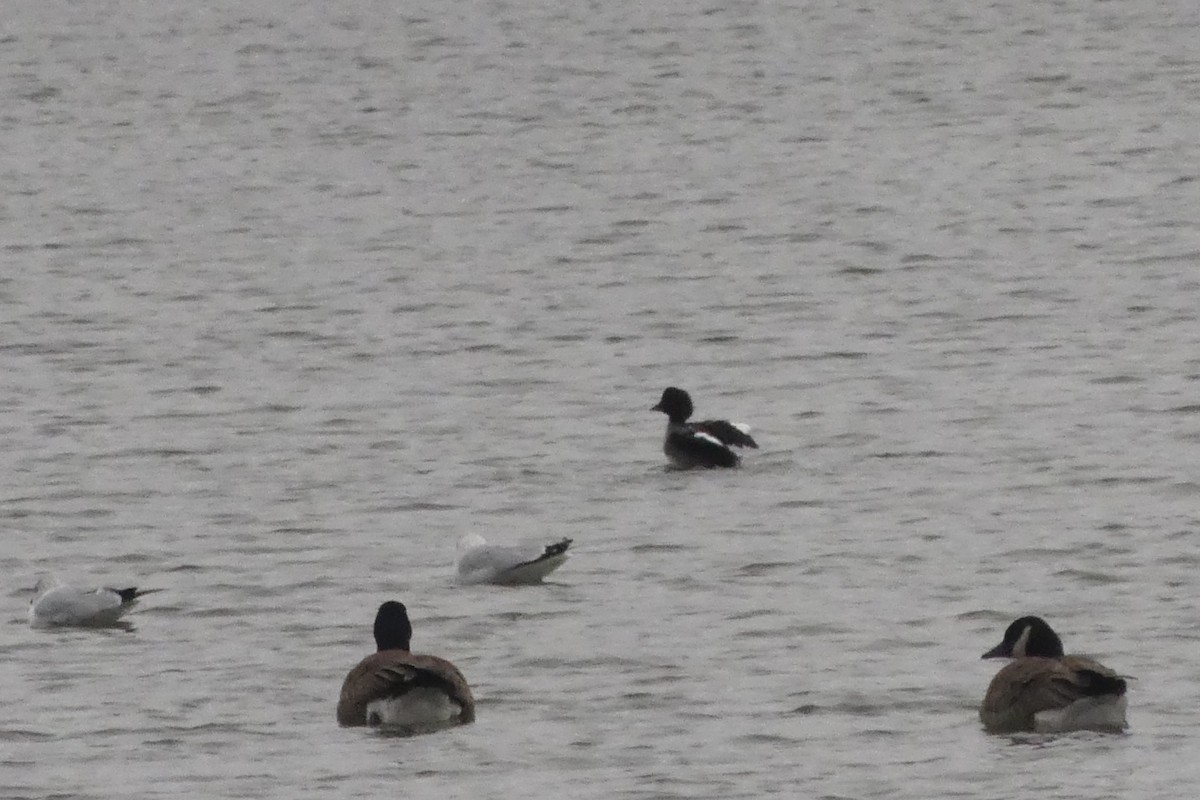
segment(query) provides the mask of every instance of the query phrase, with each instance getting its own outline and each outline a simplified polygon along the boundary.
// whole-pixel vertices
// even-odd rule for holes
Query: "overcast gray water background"
[[[1194,797],[1197,785],[1200,438],[1200,7],[1191,2],[806,3],[360,2],[10,3],[0,37],[0,253],[0,561],[5,581],[0,667],[0,797],[794,798]],[[997,663],[978,660],[1014,616],[1043,613],[1067,642],[1131,676],[1129,735],[1035,739],[985,736],[975,710]],[[477,724],[404,740],[336,727],[333,708],[343,674],[370,649],[373,611],[386,598],[405,600],[415,621],[414,648],[454,659],[476,689]],[[700,414],[751,422],[761,445],[737,472],[666,472],[660,415],[648,411],[668,383],[691,389]],[[31,631],[24,590],[45,570],[73,580],[163,588],[133,612],[134,632]],[[544,587],[517,590],[452,584],[453,543],[469,530],[499,541],[572,536],[575,554]]]

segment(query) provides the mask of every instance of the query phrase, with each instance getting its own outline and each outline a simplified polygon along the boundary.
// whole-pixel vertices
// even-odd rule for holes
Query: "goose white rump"
[[[462,716],[463,707],[440,688],[418,687],[398,696],[381,698],[367,703],[366,710],[368,726],[411,729],[416,730],[427,728],[434,729],[452,724]]]
[[[1128,727],[1126,715],[1127,697],[1121,696],[1086,697],[1076,701],[1066,708],[1041,711],[1034,715],[1034,731],[1040,733],[1060,733],[1085,730],[1122,732]]]
[[[29,622],[32,627],[41,628],[66,626],[89,627],[109,627],[118,625],[121,617],[135,605],[137,600],[144,595],[159,590],[140,590],[135,587],[116,589],[106,587],[82,588],[60,584],[54,577],[43,577],[38,581],[29,612]]]
[[[491,545],[479,534],[469,534],[460,540],[457,547],[456,570],[457,581],[462,584],[475,584],[488,583],[510,585],[539,583],[567,559],[567,552],[572,540],[564,539],[550,544],[534,543],[511,545]]]

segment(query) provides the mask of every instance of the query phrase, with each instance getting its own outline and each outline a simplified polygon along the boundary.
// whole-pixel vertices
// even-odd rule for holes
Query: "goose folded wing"
[[[1110,671],[1093,663],[1086,667],[1066,662],[1042,662],[1029,670],[1028,674],[1022,677],[1018,684],[1022,705],[1036,713],[1044,710],[1063,709],[1086,697],[1112,693],[1118,683],[1124,690],[1124,682],[1118,678],[1107,676],[1089,667],[1094,666],[1105,672]]]
[[[368,704],[376,700],[400,696],[418,687],[438,688],[462,707],[461,722],[474,721],[474,702],[467,681],[453,664],[436,656],[413,654],[406,651],[381,651],[367,657],[351,671],[344,682],[337,710],[338,721],[343,725],[362,725],[366,723],[366,712]]]
[[[1104,695],[1123,695],[1127,688],[1124,678],[1109,668],[1089,658],[1078,656],[1066,656],[1061,661],[1064,668],[1072,671],[1076,682],[1084,693],[1091,696]]]
[[[420,687],[435,688],[445,692],[449,698],[462,707],[462,721],[469,722],[474,720],[474,703],[472,694],[465,678],[451,662],[436,656],[413,654],[409,653],[405,661],[380,668],[377,678],[387,681],[390,691],[395,694],[401,694],[413,688]]]
[[[1105,676],[1110,677],[1120,677],[1116,672],[1091,658],[1085,656],[1075,655],[1068,655],[1059,660],[1064,668],[1075,671],[1085,670]]]

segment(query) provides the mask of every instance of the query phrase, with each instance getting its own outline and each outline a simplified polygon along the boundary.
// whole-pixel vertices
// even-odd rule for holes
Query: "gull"
[[[62,584],[53,576],[43,576],[38,580],[29,609],[29,622],[32,627],[40,628],[70,626],[91,627],[112,627],[120,624],[119,620],[142,596],[161,590],[156,589],[142,590],[135,587],[116,589],[107,587],[81,588]]]
[[[489,545],[481,535],[472,533],[465,536],[458,542],[456,564],[457,581],[462,584],[475,584],[488,583],[510,585],[539,583],[547,575],[559,567],[567,559],[567,551],[572,542],[568,537],[551,544],[530,543],[514,545]]]

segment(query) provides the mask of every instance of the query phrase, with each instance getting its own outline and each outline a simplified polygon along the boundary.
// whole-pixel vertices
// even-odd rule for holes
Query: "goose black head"
[[[1064,654],[1063,647],[1060,638],[1044,620],[1036,616],[1026,616],[1016,620],[1008,626],[1001,643],[984,654],[981,658],[1019,658],[1028,657],[1061,658]]]
[[[402,603],[395,601],[387,601],[380,606],[374,622],[374,637],[379,651],[390,650],[409,650],[412,631],[406,608]]]

